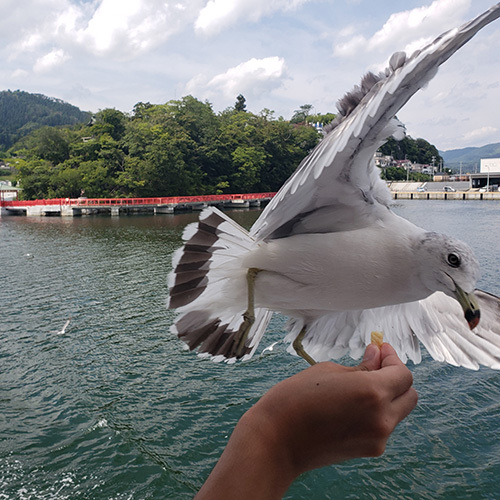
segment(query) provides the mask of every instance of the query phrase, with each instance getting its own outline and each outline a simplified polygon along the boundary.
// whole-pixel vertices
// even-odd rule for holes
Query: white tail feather
[[[243,259],[256,243],[248,232],[223,213],[214,208],[208,208],[202,212],[198,223],[187,226],[183,235],[185,246],[174,254],[173,261],[174,270],[169,277],[170,296],[169,307],[178,309],[180,315],[170,330],[185,341],[191,349],[199,348],[199,353],[216,361],[234,362],[237,358],[248,359],[253,355],[272,315],[270,311],[261,308],[254,310],[255,320],[249,330],[243,349],[237,349],[239,330],[244,320],[243,315],[248,307],[247,276],[248,269],[243,266]]]

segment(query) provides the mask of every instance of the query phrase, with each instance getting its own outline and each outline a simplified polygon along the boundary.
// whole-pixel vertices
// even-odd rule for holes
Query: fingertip
[[[367,361],[371,360],[376,357],[380,352],[380,347],[373,343],[371,343],[367,345],[363,358],[363,361]]]
[[[404,364],[399,357],[395,349],[388,343],[384,343],[381,347],[380,351],[381,353],[381,366],[399,365]]]
[[[390,353],[396,353],[395,349],[392,346],[392,345],[384,341],[380,348],[381,352],[387,353],[386,355]]]
[[[366,370],[370,371],[379,369],[381,365],[381,353],[380,349],[377,345],[373,344],[369,344],[366,349],[363,358],[362,362],[358,366],[359,369]]]

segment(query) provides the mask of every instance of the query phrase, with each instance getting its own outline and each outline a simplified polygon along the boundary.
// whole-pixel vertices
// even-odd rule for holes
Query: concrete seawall
[[[402,191],[393,191],[392,194],[393,199],[400,200],[457,200],[500,200],[500,192],[489,192],[467,191],[444,192],[440,191],[410,192]]]

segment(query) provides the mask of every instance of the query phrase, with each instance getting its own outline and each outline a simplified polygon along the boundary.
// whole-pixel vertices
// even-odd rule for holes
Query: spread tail
[[[251,327],[243,349],[238,349],[238,331],[244,320],[243,316],[248,304],[247,282],[246,277],[248,269],[243,266],[242,260],[255,243],[249,233],[227,216],[215,208],[208,208],[202,212],[198,222],[188,225],[183,233],[184,246],[175,253],[173,259],[173,270],[169,277],[170,296],[168,308],[177,309],[180,314],[170,329],[193,350],[197,348],[199,353],[206,356],[212,356],[212,360],[233,362],[237,359],[249,359],[254,353],[272,315],[270,310],[255,308],[255,321]]]

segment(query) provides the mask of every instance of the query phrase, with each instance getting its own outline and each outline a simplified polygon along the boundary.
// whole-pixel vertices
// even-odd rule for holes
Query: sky
[[[248,111],[258,113],[266,109],[274,112],[274,116],[289,119],[304,104],[311,104],[315,113],[336,112],[336,102],[359,81],[365,72],[384,70],[392,53],[401,50],[411,53],[445,31],[462,24],[493,5],[491,0],[277,0],[0,0],[0,90],[22,90],[62,99],[86,111],[114,108],[129,113],[137,102],[160,104],[189,95],[211,103],[216,113],[234,105],[238,94],[244,94]],[[398,115],[412,138],[423,137],[441,150],[478,146],[500,141],[500,19],[483,30],[445,64],[426,89],[419,91]]]

